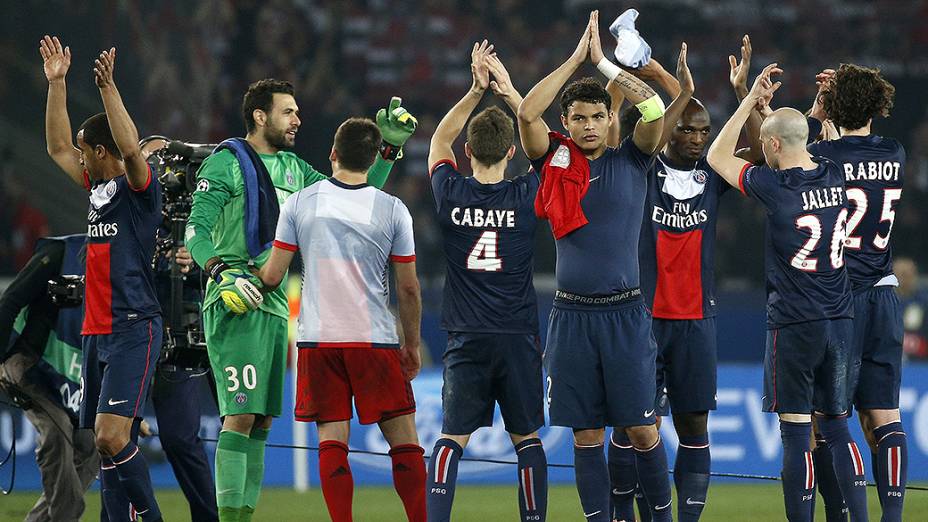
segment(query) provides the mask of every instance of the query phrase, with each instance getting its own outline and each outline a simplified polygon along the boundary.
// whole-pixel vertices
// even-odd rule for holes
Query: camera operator
[[[0,386],[21,408],[38,433],[36,459],[42,481],[43,493],[26,517],[27,522],[50,521],[78,521],[84,510],[84,494],[96,476],[100,463],[92,429],[77,429],[80,400],[81,340],[80,334],[82,281],[62,279],[61,274],[84,275],[84,262],[78,256],[87,236],[75,235],[61,238],[46,238],[39,240],[35,253],[0,298]],[[57,303],[50,294],[50,283]]]
[[[181,180],[173,183],[166,179],[162,182],[164,218],[157,234],[156,257],[153,264],[156,290],[163,314],[165,327],[162,350],[153,382],[152,401],[158,423],[158,432],[161,443],[179,485],[189,504],[191,520],[208,522],[218,520],[212,470],[199,434],[202,408],[200,401],[204,387],[209,387],[212,382],[205,345],[196,346],[196,337],[187,333],[200,331],[199,308],[204,282],[187,249],[181,245],[183,229],[192,199],[182,172]],[[158,137],[143,139],[142,153],[152,167],[152,172],[164,177],[163,161],[156,154],[167,153],[168,140]],[[179,162],[185,166],[192,158],[180,157]]]

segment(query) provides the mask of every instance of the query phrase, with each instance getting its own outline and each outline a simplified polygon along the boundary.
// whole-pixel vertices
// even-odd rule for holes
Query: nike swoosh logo
[[[652,410],[646,411],[644,412],[644,416],[645,418],[649,417],[653,415],[655,411],[653,408]]]
[[[624,492],[620,491],[616,488],[612,491],[613,496],[614,495],[625,495],[633,493],[635,490],[634,488]]]
[[[108,405],[113,406],[120,404],[127,403],[128,401],[129,400],[113,401],[113,399],[109,399],[108,401]]]
[[[667,177],[667,175],[663,170],[659,170],[657,174],[658,177]]]
[[[592,179],[591,177],[589,181],[592,182],[600,178],[602,176],[598,176],[593,178]]]
[[[687,498],[686,500],[686,504],[689,505],[705,505],[705,502],[698,501],[694,501],[690,498]]]
[[[602,512],[602,510],[599,510],[592,513],[584,513],[585,518],[589,518],[598,514]]]
[[[672,502],[671,500],[670,502],[663,506],[659,506],[655,508],[655,511],[658,511],[663,510],[671,506]]]
[[[217,494],[219,495],[231,493],[235,493],[237,490],[236,488],[232,488],[230,489],[226,489],[218,491]]]

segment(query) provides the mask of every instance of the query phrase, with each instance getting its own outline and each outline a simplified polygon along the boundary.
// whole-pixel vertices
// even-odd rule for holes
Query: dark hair
[[[335,134],[334,147],[338,163],[342,167],[350,171],[357,172],[366,172],[374,162],[379,151],[382,139],[380,130],[371,119],[356,117],[347,120],[341,124]]]
[[[838,128],[857,129],[865,126],[870,119],[879,116],[888,116],[893,104],[895,88],[881,76],[879,69],[868,68],[850,64],[842,64],[837,70],[831,87],[822,93],[822,102],[826,114]]]
[[[496,106],[491,106],[482,111],[472,118],[467,127],[467,142],[471,150],[473,158],[482,164],[488,166],[494,165],[506,157],[514,139],[514,122],[503,110]]]
[[[567,116],[570,105],[577,101],[589,103],[604,103],[608,112],[611,108],[611,97],[604,87],[595,79],[591,77],[585,77],[570,83],[564,90],[561,95],[560,105],[562,111],[562,115]]]
[[[244,96],[242,107],[242,111],[247,133],[253,133],[256,127],[253,115],[254,110],[261,110],[269,113],[273,105],[273,94],[277,93],[294,95],[294,90],[293,86],[289,81],[285,81],[273,79],[264,79],[253,83],[249,86]]]
[[[106,113],[101,112],[90,117],[83,122],[78,129],[79,134],[83,130],[82,138],[84,142],[88,144],[92,149],[101,144],[110,154],[121,160],[122,156],[116,144],[111,131]]]

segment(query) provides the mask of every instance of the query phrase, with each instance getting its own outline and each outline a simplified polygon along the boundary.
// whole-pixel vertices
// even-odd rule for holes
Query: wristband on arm
[[[596,65],[597,69],[609,80],[613,80],[620,74],[621,70],[618,66],[614,64],[607,58],[603,57]]]

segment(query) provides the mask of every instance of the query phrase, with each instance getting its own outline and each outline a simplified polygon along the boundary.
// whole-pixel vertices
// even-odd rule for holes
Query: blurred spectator
[[[926,317],[928,310],[928,289],[920,282],[917,266],[911,258],[900,257],[895,259],[893,264],[895,273],[900,282],[897,291],[901,304],[905,334],[904,335],[903,349],[906,356],[910,359],[928,359],[928,321]]]

